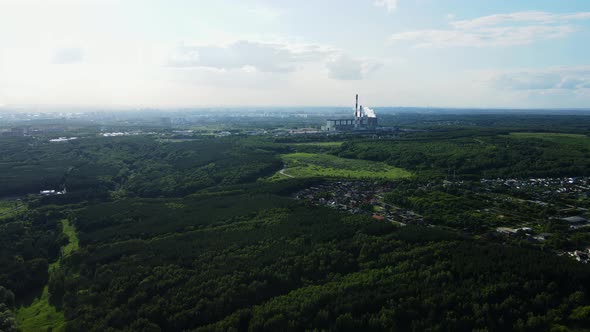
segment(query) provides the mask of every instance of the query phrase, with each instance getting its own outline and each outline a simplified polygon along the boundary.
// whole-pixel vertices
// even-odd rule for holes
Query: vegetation
[[[423,243],[419,247],[400,242],[386,236],[375,244],[362,243],[364,250],[369,250],[376,257],[367,261],[361,248],[360,265],[365,268],[320,285],[309,285],[249,309],[239,311],[220,322],[198,330],[208,331],[246,326],[252,330],[268,331],[292,329],[299,330],[319,328],[337,330],[384,330],[397,329],[407,331],[436,330],[455,331],[492,330],[508,330],[539,331],[566,325],[575,326],[586,318],[586,307],[582,306],[583,290],[567,289],[557,275],[568,272],[561,270],[564,266],[560,262],[559,272],[551,272],[547,265],[551,261],[558,261],[524,250],[465,242],[445,241],[434,244]],[[558,289],[568,295],[563,297],[551,290]],[[515,271],[507,276],[495,271]],[[577,320],[577,312],[581,313],[585,318]],[[549,310],[550,303],[559,306]],[[576,284],[582,280],[570,280]]]
[[[41,137],[5,138],[0,139],[0,196],[21,196],[23,206],[13,213],[14,201],[0,203],[0,256],[0,330],[43,331],[289,331],[312,330],[357,331],[582,331],[590,326],[590,267],[553,252],[588,243],[589,235],[547,215],[558,213],[553,206],[543,207],[505,189],[494,191],[481,187],[480,178],[590,175],[590,155],[588,144],[588,118],[512,117],[508,120],[498,116],[414,115],[401,119],[393,115],[388,120],[415,129],[398,133],[398,137],[343,135],[246,136],[241,134],[258,128],[253,124],[228,123],[213,130],[232,130],[233,136],[200,135],[187,140],[173,135],[101,138],[90,134],[78,140],[55,144]],[[317,206],[291,198],[293,193],[326,182],[324,178],[366,179],[369,187],[378,182],[389,191],[378,199],[394,204],[421,214],[430,226],[396,226],[388,221]],[[542,246],[534,246],[518,233],[512,240],[488,234],[497,226],[518,225],[529,219],[539,220],[538,230],[557,234]],[[589,198],[580,192],[576,197],[550,196],[572,209],[590,207]],[[67,189],[67,195],[37,196],[40,189]],[[368,195],[354,203],[370,211],[374,195]],[[550,124],[561,134],[539,132]]]
[[[341,142],[317,142],[297,143],[292,145],[299,146],[312,146],[331,147],[338,147],[342,145],[344,143],[340,141]]]
[[[0,181],[4,184],[0,190],[0,195],[31,194],[46,189],[60,190],[66,188],[71,193],[70,200],[95,198],[104,199],[108,192],[120,190],[134,195],[148,197],[185,195],[210,186],[235,184],[253,181],[259,177],[271,174],[280,167],[281,161],[269,151],[249,147],[230,139],[208,139],[175,143],[160,143],[152,139],[143,137],[120,137],[118,138],[91,138],[76,140],[58,144],[38,141],[29,138],[12,141],[0,141],[0,147],[5,153],[0,158]]]
[[[466,229],[478,233],[493,230],[500,226],[512,226],[521,225],[528,222],[542,223],[546,221],[549,209],[530,202],[513,197],[507,194],[493,192],[479,188],[472,184],[461,186],[446,186],[442,183],[431,182],[425,183],[405,181],[400,183],[390,192],[385,195],[385,202],[402,206],[423,215],[428,223],[462,229]]]
[[[242,195],[223,195],[223,200],[199,202],[195,197],[173,202],[132,200],[80,211],[76,217],[82,248],[66,259],[63,300],[70,330],[138,330],[158,327],[165,330],[249,328],[253,330],[352,329],[383,329],[422,330],[429,326],[445,330],[471,330],[479,328],[537,330],[560,324],[575,326],[575,321],[568,319],[574,310],[587,304],[584,293],[590,270],[586,267],[547,253],[458,238],[451,233],[433,229],[407,227],[398,230],[390,223],[337,214],[328,209],[305,207],[279,196],[254,197],[245,203]],[[202,203],[209,207],[208,214],[219,218],[208,219],[194,214]],[[172,213],[174,225],[164,227],[155,222]],[[124,228],[103,220],[129,220]],[[507,275],[493,271],[510,271]]]
[[[30,211],[21,216],[4,219],[0,224],[0,284],[14,292],[18,299],[25,297],[30,293],[40,291],[47,282],[49,261],[53,261],[58,257],[61,240],[58,221],[61,216],[60,212],[51,207],[45,207]]]
[[[580,176],[590,174],[590,151],[588,146],[590,139],[583,135],[569,136],[550,134],[520,134],[505,135],[499,131],[485,136],[478,136],[475,132],[456,131],[434,132],[427,135],[423,133],[409,136],[403,139],[384,141],[359,141],[346,143],[334,154],[346,158],[356,158],[384,162],[390,165],[410,170],[427,177],[458,177],[466,179],[477,179],[483,177],[525,177]]]
[[[556,133],[541,133],[519,132],[509,133],[509,137],[513,138],[528,139],[534,139],[547,141],[552,142],[566,146],[578,147],[579,149],[583,149],[588,150],[590,147],[590,137],[586,135],[580,134]]]
[[[16,202],[8,201],[0,201],[0,216],[3,216],[8,213],[12,211],[17,207]]]
[[[17,324],[20,331],[25,332],[48,331],[60,332],[65,330],[65,322],[64,313],[51,304],[50,303],[50,296],[48,286],[45,286],[40,296],[34,299],[31,304],[19,308],[17,312]]]
[[[48,269],[49,277],[52,286],[51,291],[48,285],[44,287],[40,296],[33,299],[32,303],[23,306],[18,309],[17,314],[18,327],[22,332],[47,331],[64,331],[65,327],[65,321],[64,312],[53,302],[56,290],[53,284],[55,279],[63,275],[63,273],[60,269],[60,259],[50,264]],[[66,257],[78,249],[78,240],[75,228],[66,218],[61,221],[62,231],[68,242],[62,248],[62,257]]]
[[[68,238],[68,242],[62,249],[62,257],[67,257],[79,248],[79,241],[75,226],[67,219],[64,219],[61,221],[62,225],[62,231],[64,235]]]
[[[411,173],[402,169],[389,166],[383,163],[341,158],[325,154],[297,153],[292,153],[281,156],[287,169],[284,172],[291,176],[298,178],[315,177],[336,177],[362,179],[384,179],[391,180],[410,177]]]
[[[60,259],[50,264],[48,268],[49,278],[49,285],[44,286],[40,296],[33,299],[31,303],[24,305],[18,309],[16,316],[19,328],[22,332],[49,331],[59,332],[65,330],[65,318],[63,310],[61,310],[61,302],[54,299],[60,291],[56,286],[56,279],[63,278],[63,272],[61,269],[61,260],[70,255],[79,248],[79,242],[75,228],[68,219],[61,220],[62,231],[68,242],[62,247]]]
[[[0,286],[0,331],[9,332],[17,332],[17,326],[15,316],[13,311],[15,302],[15,297],[13,293],[9,290],[2,286]]]

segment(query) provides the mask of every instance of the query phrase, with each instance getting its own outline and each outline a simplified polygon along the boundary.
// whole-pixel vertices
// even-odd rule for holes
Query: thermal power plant
[[[323,131],[371,131],[376,130],[378,125],[378,119],[374,110],[367,107],[359,106],[358,99],[359,101],[358,94],[356,96],[356,101],[354,111],[354,118],[350,119],[328,119],[325,126],[321,126]]]

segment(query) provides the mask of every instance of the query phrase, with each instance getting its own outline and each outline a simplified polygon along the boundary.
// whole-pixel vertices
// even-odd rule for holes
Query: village
[[[554,213],[546,218],[564,224],[572,232],[579,232],[590,226],[590,222],[587,218],[587,209],[576,204],[572,205],[572,201],[587,198],[589,180],[586,176],[579,178],[550,178],[521,180],[509,179],[480,180],[480,187],[462,181],[453,183],[445,181],[448,186],[469,186],[474,193],[478,192],[493,200],[507,200],[520,204],[542,207],[553,207]],[[367,215],[377,220],[386,220],[399,225],[428,225],[424,217],[410,210],[384,202],[384,195],[395,188],[395,182],[358,181],[336,181],[320,184],[301,190],[293,195],[294,199],[303,200],[318,206],[324,206],[353,214]],[[539,223],[532,221],[518,225],[497,227],[494,232],[508,238],[523,239],[533,243],[541,244],[557,234],[542,231]],[[564,250],[555,250],[557,255],[570,257],[582,263],[590,263],[590,248],[581,248]]]
[[[501,178],[493,179],[483,179],[479,182],[488,190],[492,190],[502,188],[513,190],[522,191],[532,195],[534,199],[542,200],[551,198],[561,194],[570,196],[573,198],[587,198],[590,187],[590,177],[563,177],[561,178],[541,178],[519,179],[505,179]]]
[[[321,206],[325,206],[354,214],[360,214],[372,216],[375,220],[386,220],[403,226],[409,224],[425,224],[424,218],[420,215],[412,211],[393,205],[384,202],[384,194],[392,189],[393,183],[389,182],[385,183],[365,181],[336,181],[328,183],[314,186],[300,191],[294,194],[294,198],[300,200],[305,200],[315,205]]]
[[[491,191],[495,192],[507,190],[512,195],[522,197],[518,200],[536,205],[540,208],[549,208],[554,212],[547,219],[564,224],[571,234],[583,232],[590,227],[590,222],[588,218],[588,193],[590,189],[590,177],[563,177],[561,178],[500,179],[484,179],[480,181],[486,191]],[[541,243],[556,235],[546,232],[537,232],[531,227],[521,226],[523,227],[498,227],[495,231],[509,237],[523,236],[528,240]],[[556,250],[557,255],[570,257],[582,263],[590,263],[590,247],[565,250]]]

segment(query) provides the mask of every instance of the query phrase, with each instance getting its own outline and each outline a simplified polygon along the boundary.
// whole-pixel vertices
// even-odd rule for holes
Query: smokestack
[[[357,116],[358,112],[358,94],[356,94],[356,98],[355,111],[355,116]]]

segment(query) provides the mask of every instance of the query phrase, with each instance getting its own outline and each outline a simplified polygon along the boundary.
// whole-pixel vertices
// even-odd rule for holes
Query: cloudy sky
[[[590,0],[272,0],[0,0],[0,105],[35,104],[122,106],[305,106],[349,105],[358,91],[366,104],[374,106],[571,108],[590,108]]]

